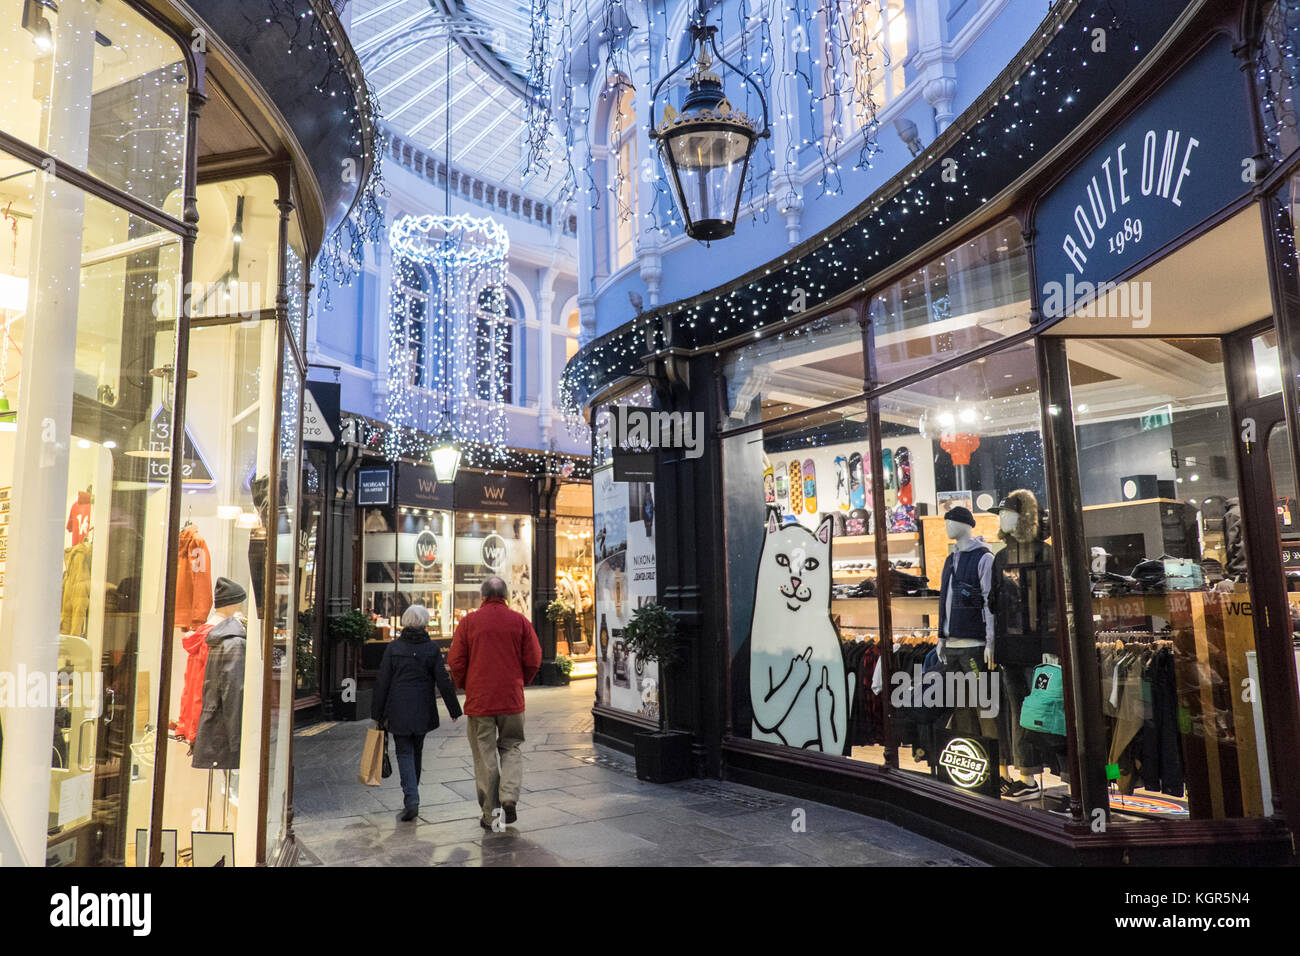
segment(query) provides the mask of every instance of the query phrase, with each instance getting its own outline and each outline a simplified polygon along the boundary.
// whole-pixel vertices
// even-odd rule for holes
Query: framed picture
[[[961,506],[973,511],[973,496],[970,490],[964,491],[941,491],[936,494],[937,511],[941,516],[954,507]]]
[[[225,832],[214,832],[192,831],[191,835],[193,864],[194,868],[217,867],[233,867],[235,851],[234,833]]]
[[[164,829],[161,834],[162,844],[162,852],[161,867],[177,867],[177,857],[178,831],[173,829]],[[149,866],[148,829],[138,828],[135,836],[136,858],[136,867]]]

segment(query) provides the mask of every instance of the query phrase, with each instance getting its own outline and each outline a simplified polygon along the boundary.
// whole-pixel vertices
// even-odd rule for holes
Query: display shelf
[[[874,547],[876,540],[876,535],[846,535],[832,538],[832,545],[869,545]],[[901,532],[899,533],[890,533],[886,536],[888,542],[891,546],[897,544],[919,544],[921,539],[921,532]]]

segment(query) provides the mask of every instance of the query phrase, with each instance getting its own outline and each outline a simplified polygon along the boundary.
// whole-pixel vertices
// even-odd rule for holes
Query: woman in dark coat
[[[434,689],[440,692],[454,721],[460,718],[462,711],[438,645],[427,634],[429,615],[425,606],[411,605],[402,616],[403,629],[400,636],[385,649],[374,691],[372,717],[380,728],[385,728],[394,740],[405,809],[398,815],[401,821],[414,820],[418,812],[419,798],[418,785],[421,773],[424,735],[440,726]]]

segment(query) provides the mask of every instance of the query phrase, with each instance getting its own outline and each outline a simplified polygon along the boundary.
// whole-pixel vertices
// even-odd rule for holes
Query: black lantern
[[[664,84],[690,62],[690,55],[660,80],[652,93],[650,138],[657,140],[660,159],[670,182],[685,223],[686,235],[704,243],[733,235],[751,154],[758,139],[771,136],[766,102],[758,83],[721,57],[715,44],[716,27],[705,24],[702,12],[690,27],[695,60],[689,80],[690,90],[679,113],[670,104],[665,106],[661,125],[654,126],[654,105]],[[715,59],[753,84],[763,109],[763,126],[760,132],[754,120],[732,107],[727,99],[719,76],[711,70]]]

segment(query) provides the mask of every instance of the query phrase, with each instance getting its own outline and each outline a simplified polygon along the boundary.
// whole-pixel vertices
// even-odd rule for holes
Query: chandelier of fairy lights
[[[437,466],[442,449],[471,443],[504,450],[507,443],[507,398],[510,385],[510,342],[505,295],[509,246],[507,230],[492,217],[479,218],[465,215],[405,216],[393,221],[389,236],[394,266],[390,299],[387,410],[386,454],[391,458],[432,456]]]

